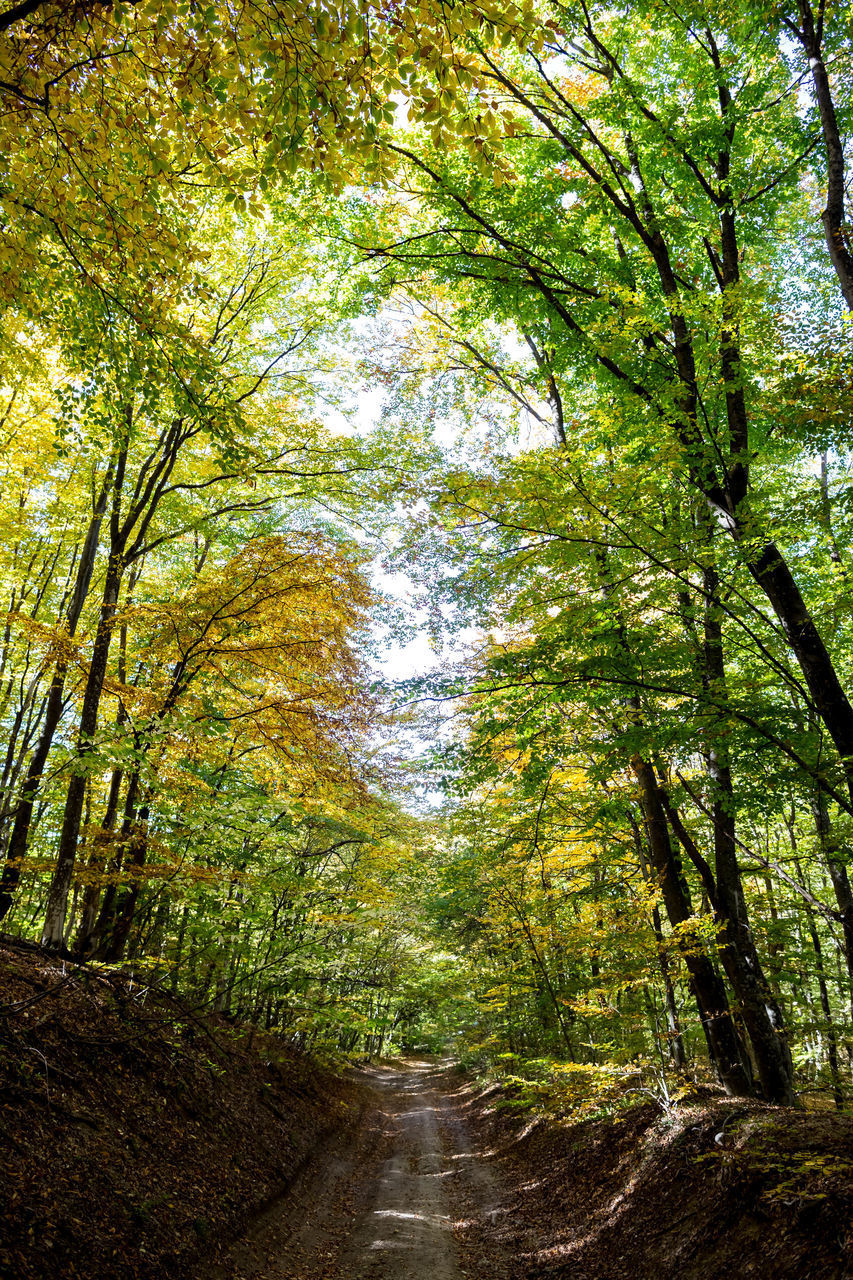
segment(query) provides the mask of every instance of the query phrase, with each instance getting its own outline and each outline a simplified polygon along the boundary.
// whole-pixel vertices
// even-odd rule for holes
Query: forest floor
[[[853,1116],[772,1108],[709,1094],[668,1112],[652,1102],[579,1125],[520,1112],[505,1089],[477,1087],[451,1065],[429,1060],[395,1060],[337,1076],[288,1050],[273,1037],[240,1032],[220,1018],[198,1016],[167,994],[118,973],[83,969],[11,943],[0,947],[0,1142],[3,1147],[0,1276],[24,1280],[553,1280],[710,1280],[731,1276],[778,1280],[842,1280],[853,1275]]]

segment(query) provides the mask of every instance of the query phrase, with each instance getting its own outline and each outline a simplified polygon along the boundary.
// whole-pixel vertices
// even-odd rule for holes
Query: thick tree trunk
[[[817,101],[827,166],[827,198],[822,220],[828,255],[835,271],[848,309],[853,310],[853,257],[848,250],[845,235],[845,155],[828,73],[822,54],[822,36],[823,8],[816,29],[814,15],[809,0],[799,0],[800,28],[796,33],[808,58],[815,95]]]
[[[718,447],[704,435],[698,417],[698,388],[693,339],[684,314],[679,286],[666,243],[643,189],[638,160],[628,152],[637,174],[648,245],[670,312],[670,325],[680,394],[677,401],[681,419],[675,428],[685,452],[692,483],[716,513],[742,551],[747,568],[773,608],[800,667],[817,710],[840,756],[850,797],[853,804],[853,711],[827,648],[788,565],[776,544],[761,536],[748,508],[749,415],[740,373],[741,360],[734,320],[729,315],[729,293],[739,285],[738,245],[735,213],[729,204],[722,209],[720,224],[722,257],[711,250],[711,258],[722,293],[725,320],[721,338],[721,365],[726,378],[725,395],[730,444],[729,456],[721,472],[713,460]],[[718,156],[718,174],[725,191],[729,166],[728,148],[724,146]],[[722,120],[726,121],[730,94],[720,78]]]
[[[783,1105],[797,1105],[793,1084],[793,1065],[780,1008],[765,977],[750,927],[737,854],[736,829],[736,801],[722,727],[712,720],[708,732],[707,761],[712,787],[712,821],[715,859],[716,911],[723,928],[720,957],[740,1006],[740,1011],[749,1036],[764,1093],[768,1100]],[[704,567],[705,602],[703,655],[707,688],[717,698],[726,699],[726,682],[716,569],[711,565]]]
[[[106,863],[118,812],[121,787],[124,776],[123,768],[115,767],[112,772],[106,809],[102,820],[100,840],[93,847],[89,865],[92,878],[85,890],[79,930],[74,950],[81,958],[85,958],[90,948],[95,927],[102,886],[99,881]],[[120,628],[120,638],[117,674],[120,683],[125,684],[127,680],[127,627],[124,622]],[[123,702],[119,701],[115,725],[119,733],[127,720],[127,713]],[[134,580],[129,585],[126,605],[130,606]]]
[[[115,906],[118,895],[118,877],[121,871],[126,850],[128,850],[136,816],[136,808],[139,797],[139,773],[135,770],[129,780],[125,800],[122,823],[115,853],[107,867],[108,881],[101,900],[98,916],[87,943],[87,949],[94,958],[103,959],[108,945],[115,918]]]
[[[736,859],[732,859],[734,823],[723,801],[716,801],[714,808],[716,859],[717,904],[719,917],[724,927],[720,957],[739,1003],[741,1014],[749,1036],[764,1094],[769,1101],[783,1105],[796,1106],[791,1055],[785,1034],[781,1011],[763,972],[748,919],[745,900]]]
[[[759,555],[746,558],[747,567],[773,608],[802,671],[816,710],[827,729],[841,760],[849,793],[853,802],[853,709],[841,684],[833,662],[787,563],[774,543],[767,542]],[[747,532],[739,524],[734,531],[737,542],[747,536]]]
[[[49,892],[42,937],[42,944],[50,949],[62,947],[67,898],[74,867],[86,788],[88,760],[97,728],[98,714],[105,680],[123,568],[121,556],[113,551],[110,557],[104,588],[101,610],[84,696],[78,733],[76,760],[67,793],[56,865]]]
[[[748,1063],[730,1014],[725,988],[698,938],[680,928],[679,942],[713,1061],[724,1088],[730,1095],[751,1096],[753,1092]],[[654,771],[649,763],[636,754],[630,762],[639,786],[653,869],[660,882],[664,905],[672,927],[682,926],[693,917],[691,904],[676,861]]]

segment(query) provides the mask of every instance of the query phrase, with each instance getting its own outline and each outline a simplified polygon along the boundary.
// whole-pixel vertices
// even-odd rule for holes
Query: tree
[[[639,7],[622,14],[556,4],[543,19],[517,9],[484,11],[463,31],[453,7],[437,7],[434,26],[426,16],[416,38],[428,51],[419,70],[409,73],[410,118],[424,125],[389,141],[407,196],[388,201],[383,215],[357,208],[351,234],[370,258],[445,325],[448,362],[547,420],[569,452],[570,497],[584,512],[556,508],[537,477],[526,493],[487,483],[488,498],[454,477],[445,504],[469,528],[507,533],[518,565],[558,540],[575,566],[574,544],[592,558],[581,591],[602,593],[601,556],[618,547],[620,584],[625,541],[638,554],[640,583],[662,571],[661,600],[682,622],[679,676],[665,678],[662,653],[655,661],[659,694],[690,689],[700,718],[692,744],[706,759],[714,857],[707,884],[726,938],[721,953],[749,1031],[766,1094],[780,1101],[792,1100],[790,1057],[749,926],[738,856],[735,793],[728,743],[731,704],[723,611],[731,613],[730,582],[745,599],[736,623],[819,729],[817,737],[774,734],[773,715],[754,717],[763,733],[834,802],[850,811],[853,716],[843,684],[843,661],[832,655],[817,620],[826,562],[811,556],[803,579],[804,547],[792,528],[786,548],[771,471],[783,464],[799,481],[806,439],[772,440],[777,412],[767,342],[782,337],[774,312],[787,288],[780,245],[800,229],[805,208],[792,191],[818,191],[822,172],[812,159],[827,121],[802,118],[778,29],[764,30],[764,17],[748,7],[726,17],[725,33],[714,9]],[[624,645],[630,596],[618,589],[616,609],[605,604],[613,638],[606,672],[587,651],[590,630],[580,632],[580,670],[612,687],[623,707],[656,682],[647,669],[649,637]],[[690,855],[690,835],[655,816],[654,760],[670,764],[643,716],[616,736],[644,789],[645,822],[662,833],[656,872],[663,875],[672,838]],[[630,499],[601,494],[596,474],[617,448],[626,458],[617,482],[661,511],[655,529],[640,533]],[[536,663],[517,662],[512,677],[532,686],[562,684],[558,645],[536,645]],[[532,354],[524,370],[495,333],[495,321],[508,327]],[[835,747],[833,764],[827,760],[824,735]],[[780,638],[797,663],[792,672]]]
[[[422,201],[391,239],[366,245],[371,255],[408,271],[426,269],[446,280],[473,281],[482,299],[530,338],[540,358],[541,383],[569,368],[583,386],[620,399],[632,417],[632,431],[678,457],[685,481],[709,506],[775,613],[803,673],[810,699],[836,749],[849,792],[853,782],[853,712],[823,635],[749,485],[773,408],[758,394],[755,337],[768,322],[772,298],[760,278],[764,268],[779,262],[777,237],[786,225],[782,204],[816,144],[794,109],[793,93],[775,33],[760,35],[763,18],[746,9],[723,41],[715,36],[713,12],[655,13],[654,40],[636,39],[638,14],[613,15],[558,5],[539,27],[508,10],[497,37],[485,12],[466,37],[451,23],[446,37],[435,33],[425,73],[434,73],[445,99],[415,81],[412,110],[426,121],[440,114],[432,139],[471,130],[473,161],[408,142],[389,144]],[[683,116],[678,86],[689,84],[691,111]],[[757,270],[744,277],[741,260],[747,248]],[[489,147],[481,136],[479,115],[491,134]],[[482,174],[487,161],[499,178]]]

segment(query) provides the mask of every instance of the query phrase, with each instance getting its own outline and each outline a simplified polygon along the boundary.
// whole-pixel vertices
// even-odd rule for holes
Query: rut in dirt
[[[233,1247],[228,1258],[198,1280],[368,1280],[470,1280],[471,1276],[498,1280],[509,1273],[494,1238],[494,1224],[500,1213],[500,1188],[486,1154],[472,1149],[471,1135],[464,1116],[469,1092],[447,1069],[430,1062],[407,1061],[394,1068],[373,1067],[366,1072],[374,1092],[375,1108],[355,1131],[350,1143],[321,1154],[284,1200],[267,1212],[247,1237]]]

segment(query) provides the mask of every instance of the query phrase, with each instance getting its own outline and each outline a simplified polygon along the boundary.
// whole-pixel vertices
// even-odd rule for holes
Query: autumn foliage
[[[636,1072],[665,1102],[702,1081],[792,1106],[805,1088],[841,1108],[849,1096],[853,980],[850,414],[849,17],[840,6],[719,4],[423,3],[256,6],[21,2],[0,13],[1,408],[0,903],[5,928],[90,963],[132,965],[187,998],[337,1053],[445,1044],[577,1109],[618,1106]],[[448,661],[396,689],[375,662],[421,629]]]

